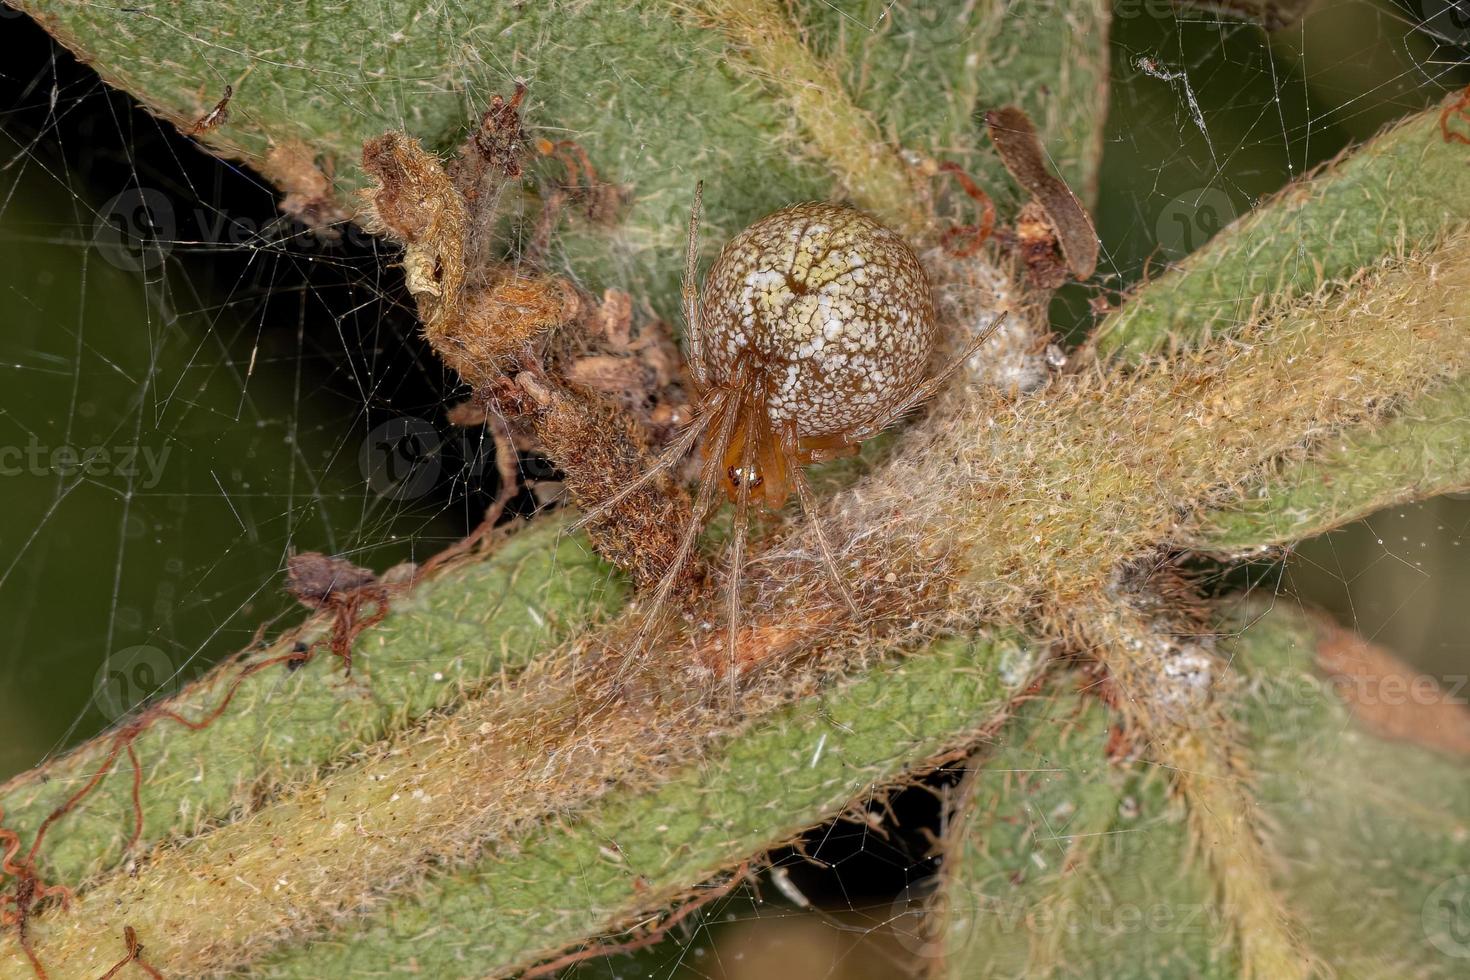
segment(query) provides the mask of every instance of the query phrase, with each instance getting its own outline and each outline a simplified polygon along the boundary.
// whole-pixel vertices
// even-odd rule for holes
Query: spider
[[[934,394],[999,325],[999,318],[938,374],[925,377],[937,336],[931,285],[918,259],[903,237],[860,210],[834,203],[796,203],[757,220],[728,243],[710,268],[701,296],[696,279],[702,183],[691,206],[682,289],[682,304],[696,407],[689,424],[646,472],[570,525],[573,532],[598,519],[654,477],[673,468],[698,442],[703,462],[692,517],[665,574],[654,590],[651,609],[662,610],[722,489],[735,506],[727,584],[729,679],[734,698],[740,586],[752,503],[781,508],[794,491],[812,528],[831,587],[859,622],[864,618],[817,517],[815,494],[803,471],[804,466],[856,453],[858,447]]]

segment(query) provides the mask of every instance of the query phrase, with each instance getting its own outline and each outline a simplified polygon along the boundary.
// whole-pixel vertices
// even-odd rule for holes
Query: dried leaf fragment
[[[1095,229],[1085,209],[1063,181],[1053,173],[1033,124],[1022,110],[1013,105],[987,112],[986,121],[989,133],[1008,171],[1037,202],[1055,232],[1056,240],[1071,272],[1077,279],[1087,279],[1095,272],[1098,255],[1098,242]],[[1039,216],[1033,211],[1030,218],[1034,223]]]
[[[287,562],[287,586],[292,595],[306,607],[316,609],[341,596],[378,583],[377,576],[370,570],[355,565],[348,561],[316,552],[306,552],[290,556]]]
[[[332,166],[329,160],[318,166],[315,151],[304,142],[292,141],[273,145],[261,164],[266,177],[285,192],[279,206],[282,212],[316,229],[347,220],[347,216],[337,202],[330,173]]]

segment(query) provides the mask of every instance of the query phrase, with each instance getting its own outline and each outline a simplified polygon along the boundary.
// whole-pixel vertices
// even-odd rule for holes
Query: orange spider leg
[[[957,257],[968,257],[976,254],[993,232],[996,216],[994,204],[990,197],[959,165],[952,162],[946,162],[939,165],[939,172],[953,174],[965,193],[981,206],[981,219],[977,225],[962,225],[949,228],[942,237],[943,246]],[[963,238],[970,238],[968,244],[956,247],[955,242]]]
[[[737,478],[738,488],[736,492],[735,511],[730,552],[728,593],[727,600],[727,642],[729,695],[732,708],[738,703],[737,662],[737,650],[740,621],[740,589],[748,531],[749,509],[755,480],[753,476],[756,458],[756,440],[747,437],[743,441]]]
[[[1445,142],[1457,142],[1463,144],[1470,145],[1470,136],[1450,129],[1449,124],[1452,115],[1463,121],[1470,122],[1470,95],[1470,85],[1460,93],[1456,101],[1446,106],[1442,112],[1439,121],[1442,136]]]

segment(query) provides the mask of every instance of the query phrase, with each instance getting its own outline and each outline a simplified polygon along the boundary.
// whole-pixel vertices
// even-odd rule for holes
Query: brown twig
[[[143,947],[139,941],[135,930],[130,926],[124,926],[123,930],[126,949],[126,955],[110,968],[99,980],[113,980],[129,963],[134,963],[151,977],[157,980],[163,980],[161,973],[142,959]]]

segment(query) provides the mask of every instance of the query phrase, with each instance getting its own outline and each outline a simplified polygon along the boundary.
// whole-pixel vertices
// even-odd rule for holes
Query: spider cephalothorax
[[[721,486],[736,506],[728,590],[730,646],[733,657],[749,505],[755,499],[774,509],[784,504],[793,489],[812,525],[834,588],[857,617],[863,615],[845,583],[837,557],[815,519],[815,499],[801,468],[810,463],[846,455],[928,397],[985,337],[977,337],[947,371],[925,378],[937,336],[931,286],[915,254],[902,237],[862,211],[831,203],[803,203],[784,208],[756,221],[729,242],[711,267],[702,297],[695,281],[700,196],[697,191],[690,222],[683,295],[691,373],[698,399],[694,420],[647,473],[577,522],[579,527],[603,514],[650,479],[673,466],[698,442],[702,451],[701,476],[692,519],[654,596],[654,608],[662,607],[689,556]]]

